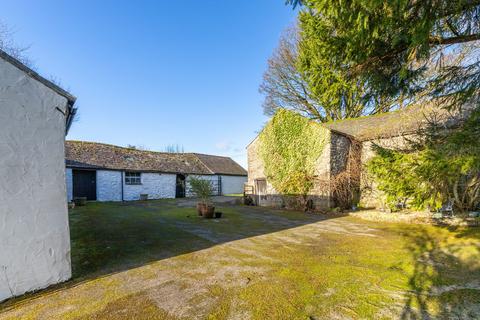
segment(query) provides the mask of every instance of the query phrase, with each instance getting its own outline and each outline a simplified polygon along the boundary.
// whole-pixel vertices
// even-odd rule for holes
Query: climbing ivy
[[[290,111],[280,109],[265,127],[259,137],[260,141],[259,153],[264,164],[265,175],[277,192],[284,195],[300,195],[305,197],[314,186],[315,170],[317,162],[324,148],[328,137],[328,130],[322,127],[321,125]]]

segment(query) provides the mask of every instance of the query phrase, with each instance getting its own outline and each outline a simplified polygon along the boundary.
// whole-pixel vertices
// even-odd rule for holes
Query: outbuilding
[[[454,126],[468,115],[470,109],[466,107],[462,112],[452,113],[434,103],[428,104],[416,104],[404,109],[380,114],[325,123],[316,123],[324,128],[324,132],[327,143],[316,163],[314,181],[314,185],[308,196],[315,208],[321,210],[360,203],[368,207],[382,207],[381,194],[377,189],[375,184],[368,178],[363,169],[364,165],[374,156],[373,145],[401,149],[405,147],[409,141],[417,138],[420,131],[433,121],[445,128]],[[253,197],[254,202],[261,206],[285,206],[285,196],[277,192],[266,175],[263,161],[259,151],[261,142],[259,134],[247,147],[248,161],[248,181],[245,188]]]
[[[193,175],[211,181],[215,195],[236,194],[243,192],[244,184],[247,180],[247,172],[237,163],[228,157],[191,153],[171,153],[140,150],[101,143],[80,141],[66,141],[67,192],[69,201],[77,197],[85,197],[91,201],[125,201],[140,200],[142,196],[149,199],[178,198],[192,196],[188,181]]]
[[[75,113],[74,105],[75,97],[4,52],[0,50],[0,215],[0,301],[15,296],[67,280],[71,277],[70,252],[70,240],[65,181],[64,150],[65,136]]]

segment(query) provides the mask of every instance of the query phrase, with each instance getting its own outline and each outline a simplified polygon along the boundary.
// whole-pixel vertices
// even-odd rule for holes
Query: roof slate
[[[65,147],[66,151],[66,165],[70,167],[96,169],[125,170],[149,172],[179,173],[186,174],[218,174],[241,175],[247,175],[247,171],[230,158],[217,156],[195,154],[193,153],[171,153],[148,151],[134,149],[94,142],[76,141],[66,141]]]
[[[444,109],[431,105],[425,105],[417,104],[403,109],[380,114],[336,121],[322,124],[326,128],[338,133],[352,137],[357,140],[362,141],[406,135],[413,133],[424,126],[434,117],[438,120],[443,119],[447,119],[448,112]]]
[[[235,175],[248,175],[244,168],[230,158],[226,157],[209,155],[201,154],[192,154],[195,156],[207,167],[216,174]]]

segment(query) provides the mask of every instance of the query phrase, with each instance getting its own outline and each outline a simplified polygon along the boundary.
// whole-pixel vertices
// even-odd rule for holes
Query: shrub
[[[423,134],[424,138],[421,142],[414,143],[410,152],[405,152],[383,148],[379,146],[375,147],[376,155],[367,163],[367,170],[374,177],[379,189],[385,193],[389,206],[393,207],[400,199],[408,200],[412,206],[419,209],[428,207],[432,209],[438,209],[441,205],[451,201],[458,211],[475,210],[480,203],[480,143],[480,110],[475,110],[466,121],[457,128],[447,130],[432,123]]]
[[[422,182],[416,172],[415,167],[419,165],[418,160],[418,154],[414,153],[405,153],[395,150],[383,148],[377,145],[373,145],[376,155],[367,163],[366,167],[368,171],[373,177],[377,185],[377,188],[385,194],[385,202],[390,209],[395,210],[398,203],[404,203],[408,201],[414,208],[423,208],[427,202],[424,198],[424,192],[422,192]],[[438,207],[438,203],[435,203],[434,207]]]
[[[192,193],[201,200],[201,202],[205,204],[209,204],[211,199],[211,197],[214,191],[211,181],[197,177],[190,177],[189,182],[190,188]]]

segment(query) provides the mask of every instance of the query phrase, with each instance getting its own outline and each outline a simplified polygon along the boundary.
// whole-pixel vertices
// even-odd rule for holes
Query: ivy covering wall
[[[306,196],[313,187],[317,162],[322,153],[324,148],[328,141],[329,135],[329,131],[320,125],[297,114],[283,109],[280,109],[265,127],[259,137],[260,140],[259,151],[260,156],[264,164],[265,175],[277,192],[283,195],[297,195]]]

